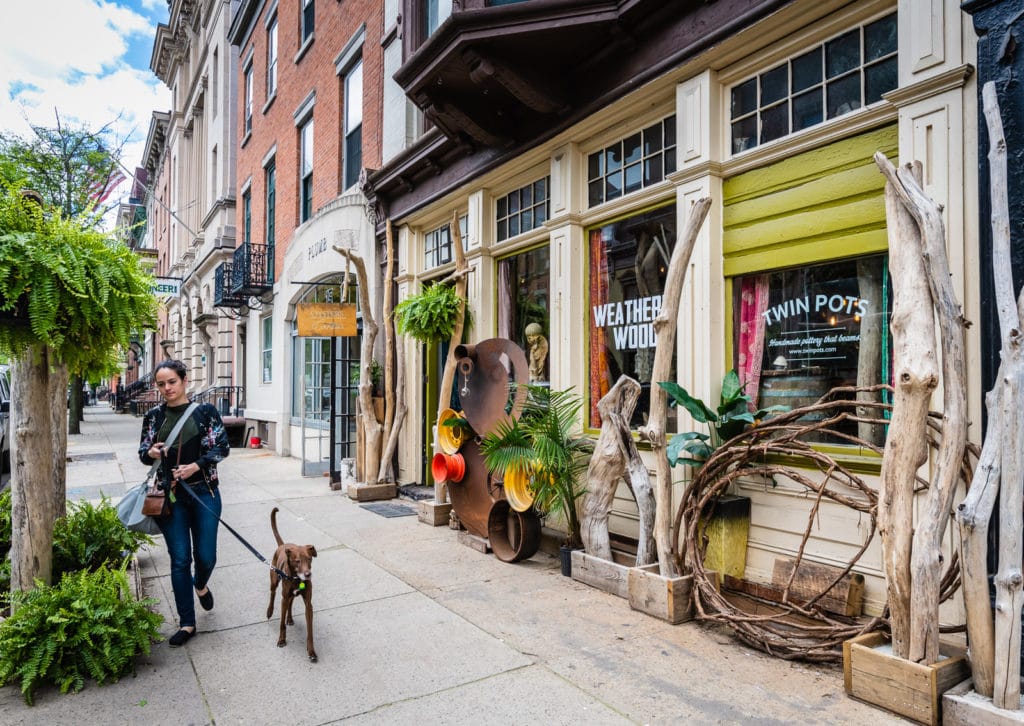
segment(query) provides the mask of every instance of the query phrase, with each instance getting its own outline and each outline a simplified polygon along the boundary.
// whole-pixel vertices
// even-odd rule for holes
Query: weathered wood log
[[[395,356],[396,329],[393,314],[393,302],[392,291],[394,271],[394,257],[395,253],[391,219],[386,220],[386,252],[387,258],[384,285],[382,320],[385,332],[385,356],[384,375],[385,397],[385,420],[382,434],[385,444],[381,453],[380,474],[377,483],[384,484],[395,483],[394,458],[399,436],[407,413],[407,406],[405,398],[405,354]]]
[[[363,480],[367,485],[378,481],[383,426],[375,416],[372,398],[372,369],[373,351],[378,329],[371,307],[366,267],[362,257],[351,250],[334,245],[333,249],[351,262],[355,266],[363,324],[360,360],[360,383],[358,388],[359,410],[358,416],[363,434],[363,459],[364,465]]]
[[[943,435],[935,461],[934,471],[920,519],[914,531],[911,558],[910,648],[908,659],[929,665],[939,658],[939,634],[938,611],[942,561],[942,539],[959,476],[967,432],[966,387],[964,332],[966,325],[952,287],[946,249],[946,239],[941,207],[926,195],[909,168],[896,169],[886,162],[882,170],[921,229],[922,250],[941,340],[943,393]]]
[[[999,708],[1018,710],[1020,695],[1021,610],[1024,605],[1024,577],[1021,570],[1024,542],[1022,534],[1022,508],[1024,504],[1024,431],[1020,414],[1021,398],[1024,387],[1024,358],[1020,305],[1014,303],[1007,184],[1007,151],[995,86],[989,81],[983,88],[983,107],[990,139],[989,155],[993,249],[994,289],[1001,333],[1001,362],[999,384],[1000,422],[998,437],[1000,458],[998,571],[995,578],[996,595],[994,633],[995,643],[993,680],[993,704]],[[977,608],[982,604],[976,601],[972,605]]]
[[[641,385],[633,378],[623,375],[598,403],[598,410],[601,417],[601,429],[587,471],[587,488],[580,504],[581,535],[587,554],[606,560],[612,560],[608,523],[616,489],[620,480],[625,480],[636,498],[640,518],[637,566],[652,564],[656,558],[653,536],[655,509],[654,495],[647,470],[639,456],[629,423],[641,392]]]
[[[910,638],[911,563],[913,528],[913,493],[917,471],[927,461],[928,445],[926,436],[929,402],[939,378],[931,297],[922,256],[919,228],[898,197],[893,182],[888,182],[885,193],[889,241],[889,266],[893,291],[893,311],[891,325],[893,339],[894,395],[892,415],[882,463],[878,519],[887,589],[894,654],[902,658],[908,657]],[[877,153],[875,159],[880,168],[892,167],[883,154]]]
[[[462,301],[452,334],[441,381],[437,411],[438,416],[448,408],[456,369],[455,348],[461,343],[465,320],[465,309],[469,269],[464,252],[457,208],[452,214],[450,229],[455,260],[455,269],[453,276],[455,292]],[[447,500],[446,484],[442,482],[435,482],[435,502],[444,504]],[[435,453],[440,449],[435,433],[434,448]],[[443,281],[435,284],[446,284]]]
[[[848,616],[858,616],[862,613],[865,578],[860,573],[845,572],[844,569],[804,560],[798,564],[794,558],[775,558],[771,585],[781,591],[782,598],[778,601],[806,606],[813,598],[816,605],[824,610]]]
[[[683,234],[677,239],[668,268],[661,311],[653,324],[657,340],[651,379],[650,408],[647,426],[640,429],[640,436],[650,442],[656,464],[655,498],[656,502],[655,537],[660,574],[665,577],[679,577],[680,569],[672,550],[671,534],[672,516],[672,491],[671,472],[666,453],[667,394],[657,383],[668,379],[675,350],[675,339],[681,295],[689,262],[698,234],[710,208],[711,199],[706,197],[697,200],[690,208]]]

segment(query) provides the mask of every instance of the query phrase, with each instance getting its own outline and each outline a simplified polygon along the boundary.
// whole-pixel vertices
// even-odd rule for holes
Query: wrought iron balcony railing
[[[260,296],[267,292],[272,290],[274,278],[274,250],[273,246],[245,243],[234,250],[232,266],[232,283],[230,291],[233,295]]]
[[[232,293],[233,277],[232,273],[233,261],[224,261],[215,270],[214,298],[213,303],[215,307],[239,308],[246,304],[246,296]]]

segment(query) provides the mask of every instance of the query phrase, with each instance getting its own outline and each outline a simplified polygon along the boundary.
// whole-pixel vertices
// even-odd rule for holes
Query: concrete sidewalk
[[[319,663],[307,661],[301,604],[286,647],[277,648],[278,601],[273,620],[266,620],[269,571],[224,528],[220,532],[217,568],[210,584],[217,603],[213,612],[198,611],[198,635],[180,650],[159,642],[138,664],[138,675],[101,688],[90,682],[80,694],[62,697],[53,687],[39,690],[34,708],[25,705],[16,687],[0,688],[0,724],[429,724],[830,723],[903,723],[901,719],[845,697],[841,668],[783,662],[741,645],[727,629],[691,623],[673,626],[631,610],[626,601],[560,576],[557,559],[542,553],[524,563],[509,565],[457,543],[455,531],[420,524],[414,516],[383,518],[329,488],[326,478],[301,478],[299,461],[258,450],[235,449],[221,467],[224,519],[267,557],[274,549],[269,510],[279,506],[278,526],[285,541],[316,545],[314,627]],[[68,499],[118,498],[147,472],[136,456],[142,419],[113,413],[103,404],[87,408],[83,432],[69,440]],[[159,543],[141,556],[145,593],[160,600],[164,638],[176,631],[166,553]]]

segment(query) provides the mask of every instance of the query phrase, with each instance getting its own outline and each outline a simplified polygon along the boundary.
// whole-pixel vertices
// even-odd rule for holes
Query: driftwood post
[[[914,485],[917,471],[926,463],[928,454],[926,431],[930,399],[938,383],[939,374],[931,298],[921,251],[920,232],[914,220],[899,199],[892,182],[888,182],[885,191],[889,244],[889,263],[893,292],[892,330],[895,391],[890,425],[881,469],[881,495],[877,504],[883,563],[886,579],[894,656],[907,659],[909,650]],[[875,158],[880,167],[890,162],[880,153]]]
[[[1022,537],[1022,506],[1024,502],[1024,428],[1020,420],[1021,391],[1024,386],[1024,352],[1022,348],[1022,325],[1018,306],[1014,304],[1007,188],[1007,151],[994,83],[988,82],[983,88],[983,106],[990,138],[989,158],[991,179],[994,286],[1001,333],[1001,363],[998,382],[999,426],[988,432],[991,439],[997,437],[1000,456],[998,571],[995,578],[995,650],[993,680],[993,705],[1005,709],[1019,709],[1020,673],[1021,613],[1024,597],[1021,567],[1024,548]],[[988,607],[987,590],[984,599],[979,598],[970,604],[977,608]]]
[[[967,432],[965,350],[963,336],[966,325],[953,291],[945,248],[945,233],[941,207],[927,196],[908,168],[896,169],[887,160],[876,155],[876,161],[921,230],[922,249],[931,296],[941,335],[943,395],[943,433],[924,507],[914,532],[911,556],[911,584],[909,660],[931,665],[939,659],[939,634],[938,611],[942,560],[941,551],[942,539],[959,476]]]
[[[384,327],[385,341],[384,383],[385,393],[385,419],[383,429],[383,436],[386,442],[381,453],[378,483],[393,483],[396,479],[394,472],[393,460],[400,432],[407,414],[407,407],[405,399],[405,355],[395,356],[395,342],[396,334],[393,316],[393,306],[394,246],[391,219],[386,219],[386,269],[384,279],[382,321]]]
[[[373,351],[378,329],[370,304],[368,280],[365,264],[361,256],[349,249],[333,245],[333,249],[346,258],[355,266],[363,323],[362,344],[360,358],[360,383],[358,388],[359,404],[359,418],[364,435],[363,461],[365,469],[363,479],[367,485],[377,481],[380,468],[380,455],[383,430],[382,424],[377,421],[372,402],[372,376],[371,371]]]
[[[459,311],[451,337],[440,386],[437,416],[448,407],[456,368],[455,349],[461,342],[464,327],[467,284],[469,269],[465,256],[459,222],[458,210],[454,210],[450,227],[453,248],[455,259],[455,270],[451,275],[435,284],[446,284],[454,280],[455,291],[461,302]],[[443,503],[447,502],[447,490],[444,483],[435,482],[435,503]],[[438,441],[435,433],[434,452],[438,452]]]
[[[656,510],[654,494],[646,467],[640,457],[631,433],[629,423],[641,392],[641,385],[633,378],[623,375],[599,402],[597,407],[601,418],[601,429],[587,471],[587,488],[580,506],[581,533],[585,549],[588,554],[610,561],[612,557],[608,527],[608,519],[619,480],[624,479],[635,497],[639,512],[639,537],[636,566],[648,565],[656,561],[657,554],[653,538],[654,519]]]
[[[671,544],[672,496],[671,471],[666,454],[665,430],[667,415],[667,394],[657,383],[668,379],[675,350],[675,337],[680,299],[689,262],[698,234],[710,208],[711,198],[704,197],[696,201],[691,207],[682,237],[677,240],[669,265],[664,291],[661,311],[653,323],[657,342],[651,378],[651,399],[648,426],[640,428],[640,436],[650,442],[656,464],[656,486],[655,490],[656,510],[654,533],[659,563],[659,574],[664,577],[675,577],[681,574],[673,553]]]

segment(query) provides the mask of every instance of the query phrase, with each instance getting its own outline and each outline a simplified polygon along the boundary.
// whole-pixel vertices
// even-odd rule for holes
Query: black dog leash
[[[206,504],[199,499],[188,483],[181,479],[177,479],[177,483],[184,487],[185,491],[201,506],[207,511],[217,517],[220,523],[232,534],[251,552],[259,559],[282,578],[302,583],[301,578],[286,573],[272,564],[244,538],[218,515],[211,510]],[[301,583],[299,588],[302,589]]]

